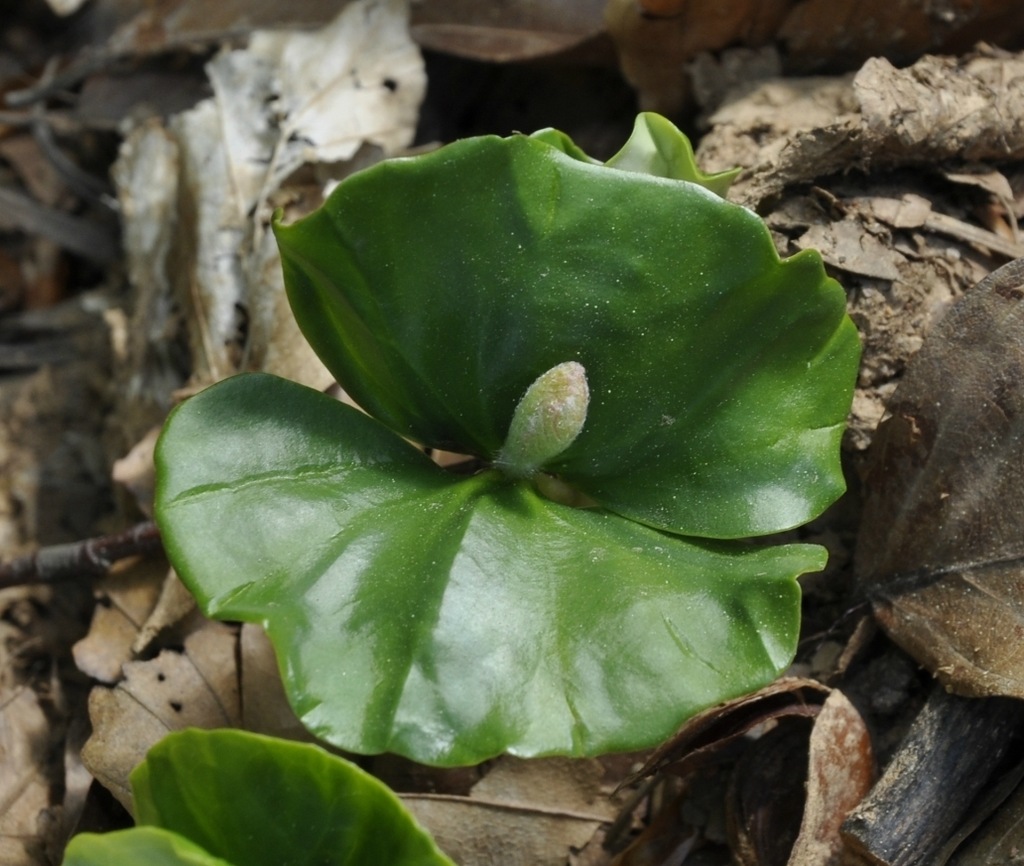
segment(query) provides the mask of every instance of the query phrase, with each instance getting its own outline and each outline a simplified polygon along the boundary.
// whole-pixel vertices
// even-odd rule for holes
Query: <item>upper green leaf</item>
[[[591,396],[586,424],[576,441],[546,466],[602,505],[636,520],[680,534],[732,539],[790,528],[816,516],[844,490],[838,452],[859,355],[859,343],[839,285],[825,276],[819,257],[810,251],[781,262],[760,218],[693,183],[647,175],[629,146],[617,160],[628,172],[586,162],[543,140],[518,136],[462,140],[425,156],[382,163],[342,182],[320,210],[291,226],[275,225],[293,310],[303,332],[342,385],[365,409],[403,435],[432,446],[494,458],[504,442],[518,401],[535,378],[560,363],[576,360],[585,368]]]
[[[731,183],[741,170],[734,169],[709,175],[702,172],[697,166],[692,146],[688,138],[667,119],[653,112],[643,112],[637,116],[632,135],[622,149],[606,163],[608,167],[670,179],[688,181],[704,187],[720,196],[724,197]],[[596,160],[591,158],[564,133],[553,129],[545,129],[533,134],[531,138],[542,141],[576,159],[592,164],[601,164]]]

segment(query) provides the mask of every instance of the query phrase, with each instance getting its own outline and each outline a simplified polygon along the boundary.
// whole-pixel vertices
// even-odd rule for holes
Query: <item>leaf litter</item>
[[[854,470],[862,469],[876,422],[881,418],[911,359],[922,347],[922,336],[942,318],[947,307],[1005,259],[1018,255],[1016,221],[1024,210],[1024,170],[1021,166],[1020,57],[988,47],[958,57],[928,57],[906,71],[879,59],[862,66],[855,77],[781,78],[795,54],[784,64],[776,51],[779,39],[748,48],[673,58],[657,74],[698,79],[697,69],[704,69],[704,80],[719,78],[720,87],[709,89],[702,107],[709,131],[701,146],[701,164],[707,171],[741,164],[749,168],[734,188],[741,199],[765,215],[782,253],[817,244],[848,290],[867,348],[847,455]],[[396,153],[412,142],[418,107],[416,99],[404,107],[403,137],[365,145],[362,138],[351,155],[334,157],[303,140],[301,123],[287,127],[289,117],[302,115],[265,67],[282,59],[289,24],[327,24],[337,9],[316,2],[282,5],[252,4],[250,18],[230,20],[235,8],[183,2],[167,5],[166,28],[152,27],[155,20],[142,14],[126,22],[106,46],[108,58],[163,57],[183,46],[210,46],[224,38],[236,40],[215,57],[208,54],[215,83],[213,99],[174,118],[159,110],[139,122],[140,90],[122,104],[117,122],[127,135],[115,173],[135,303],[130,311],[105,301],[86,315],[108,327],[117,362],[114,374],[125,386],[118,397],[114,424],[126,444],[133,444],[162,417],[175,391],[191,376],[199,384],[240,368],[271,369],[324,386],[323,372],[308,364],[293,337],[270,328],[280,295],[262,290],[276,269],[260,242],[261,220],[278,204],[300,213],[317,202],[326,181],[384,153]],[[249,707],[257,721],[251,723],[300,737],[287,705],[275,698],[276,659],[257,649],[263,637],[246,626],[240,634],[216,625],[204,639],[190,636],[207,628],[181,606],[157,564],[149,577],[113,576],[96,590],[109,599],[96,610],[96,632],[76,650],[84,668],[108,686],[98,688],[92,702],[103,707],[96,715],[95,734],[101,737],[91,748],[98,775],[105,774],[113,790],[125,793],[124,778],[149,743],[184,718],[203,724],[218,724]],[[745,764],[762,779],[761,792],[721,792],[720,802],[711,797],[720,764],[711,763],[685,793],[672,778],[658,776],[651,796],[616,817],[635,847],[619,854],[619,863],[724,862],[729,841],[747,862],[771,862],[764,857],[784,857],[796,866],[833,862],[836,815],[846,811],[853,795],[840,806],[826,805],[825,788],[859,790],[855,772],[847,777],[838,768],[840,758],[863,771],[865,760],[849,761],[857,717],[837,709],[835,726],[822,724],[827,715],[822,707],[813,718],[797,716],[766,721],[761,731],[739,735],[730,748],[768,746],[772,727],[802,726],[785,754],[792,756],[782,769]],[[9,756],[22,756],[5,764],[4,778],[21,793],[3,813],[0,860],[14,864],[58,861],[59,847],[82,810],[88,780],[77,763],[76,735],[67,736],[66,760],[58,767],[33,765],[34,755],[17,744],[48,742],[50,751],[59,753],[68,715],[62,694],[75,703],[66,678],[34,675],[17,661],[25,655],[6,655],[5,678],[0,681]],[[60,364],[62,376],[72,369],[35,337],[28,354],[15,354],[6,332],[0,329],[0,362],[24,358],[30,384],[20,381],[21,396],[0,420],[0,462],[11,485],[0,490],[0,538],[5,539],[5,553],[23,550],[36,539],[49,542],[90,536],[99,508],[88,504],[94,499],[78,494],[73,518],[60,518],[55,499],[40,498],[52,482],[38,483],[39,449],[24,446],[33,405],[62,402],[73,405],[73,387],[90,394],[91,383],[111,376],[107,350],[77,349],[95,360],[88,374],[64,384],[51,371],[32,373],[45,358]],[[461,843],[487,837],[496,807],[522,820],[519,832],[529,833],[531,815],[554,820],[556,845],[544,854],[551,862],[608,863],[612,854],[599,845],[580,843],[584,825],[592,841],[606,839],[611,811],[592,802],[575,803],[560,785],[560,771],[538,776],[508,802],[508,793],[478,791],[470,783],[435,801],[452,810],[445,822]],[[885,768],[920,702],[921,684],[903,657],[876,638],[860,636],[843,652],[843,665],[818,671],[835,689],[825,703],[846,696],[875,729],[879,760]],[[950,863],[1006,862],[1013,855],[1014,833],[1019,835],[1020,795],[1012,773],[1005,773],[1000,784],[1006,805],[983,813],[976,806]],[[526,54],[545,44],[563,47],[592,32],[593,8],[570,4],[573,17],[556,24],[525,4],[511,5],[499,27],[509,27],[495,47],[484,47],[494,60],[503,52]],[[802,816],[785,831],[797,842],[790,852],[770,854],[760,847],[757,821],[748,807],[783,791],[776,774],[805,766],[810,801]],[[69,237],[61,224],[43,221],[57,249],[36,245],[37,276],[4,283],[4,292],[37,292],[37,298],[60,296],[61,244]],[[963,639],[976,672],[952,671],[950,682],[977,679],[972,686],[997,691],[986,657],[977,656],[971,615],[962,623],[962,604],[955,618],[925,612],[945,633],[938,645]],[[27,609],[18,593],[7,590],[0,625],[20,622],[13,647],[23,654],[41,632],[39,620],[30,611],[53,611],[52,594],[34,589],[34,600]],[[92,87],[118,80],[109,65],[99,70],[85,62],[71,65],[27,94],[21,78],[21,106],[57,92],[56,87],[83,84],[83,97]],[[821,589],[831,581],[849,584],[849,571],[836,564],[830,574],[809,584],[808,625],[811,646],[818,604],[835,613],[824,625],[830,628],[852,599],[838,589]],[[87,461],[73,455],[67,436],[54,449],[65,457],[47,470],[52,478],[83,480],[72,492],[104,488],[93,469],[83,475],[81,465],[102,466],[104,461],[95,454]],[[478,20],[433,19],[414,8],[413,31],[448,40],[443,50],[454,50],[455,24],[478,25]],[[20,144],[3,152],[27,185],[34,163],[46,155]],[[79,431],[76,443],[99,438],[87,419],[96,406],[50,425]],[[889,598],[914,593],[898,582],[886,587],[883,580],[870,592],[884,622]],[[970,594],[1012,628],[1015,593],[1001,603],[973,590]],[[994,521],[994,497],[979,499],[973,512],[980,526],[1013,526],[1009,515]],[[829,529],[833,551],[849,546],[857,520],[848,518]],[[658,100],[679,93],[695,98],[686,81],[668,79],[651,91]],[[255,27],[282,27],[266,37],[258,52],[237,47]],[[53,130],[75,129],[77,120],[50,107],[45,119]],[[960,355],[954,352],[947,373],[933,377],[942,385],[962,378]],[[466,863],[508,862],[507,850],[466,855]],[[52,518],[73,527],[67,536],[33,529]],[[659,64],[653,41],[640,42],[639,63]],[[1012,441],[978,440],[967,434],[970,447],[989,442],[993,450],[1012,451]],[[806,3],[805,16],[842,14],[837,4],[829,8]],[[519,26],[536,29],[540,40],[508,41]],[[439,790],[449,783],[437,773],[417,787]],[[424,81],[413,76],[396,91],[414,95]],[[613,783],[637,768],[638,759],[619,765]],[[883,544],[878,533],[862,531],[862,545]],[[225,660],[234,653],[247,660],[240,671]],[[460,808],[484,817],[459,824]],[[976,465],[985,465],[984,455],[964,446]],[[178,331],[184,319],[193,337],[186,343]],[[831,768],[815,789],[816,766]],[[800,46],[799,38],[784,30],[787,45]],[[59,192],[47,205],[60,207],[66,193]],[[934,556],[929,560],[937,578],[943,566]],[[701,815],[694,812],[696,802],[713,805]],[[840,648],[844,639],[841,630],[829,637]],[[56,651],[47,650],[33,659],[57,658]],[[0,261],[15,261],[4,244]],[[734,816],[730,825],[723,806],[728,800]],[[230,104],[236,84],[245,96]],[[380,70],[389,80],[401,66]],[[1003,661],[1012,669],[1012,649],[1006,650]],[[132,69],[120,82],[130,81],[141,72]],[[54,791],[65,790],[64,800],[54,803]],[[282,134],[285,127],[300,133],[293,139]],[[865,573],[862,553],[857,564],[863,582]],[[170,105],[170,89],[164,87],[163,105]],[[926,539],[944,538],[933,531],[921,533]],[[245,164],[251,158],[263,159],[262,167]],[[645,825],[655,838],[637,836]],[[367,65],[373,69],[373,49],[368,47]],[[126,741],[101,746],[102,738]],[[409,31],[404,19],[394,32]],[[902,398],[891,405],[894,419]],[[155,615],[163,596],[165,612]],[[737,86],[731,91],[723,85],[728,79]],[[694,787],[707,789],[703,801]],[[858,40],[872,34],[858,29]],[[1007,469],[1005,483],[1016,476]],[[476,771],[486,779],[488,767]],[[929,663],[938,672],[943,662]],[[125,721],[136,712],[137,722]],[[859,68],[859,59],[846,68]],[[408,57],[416,53],[409,42]]]

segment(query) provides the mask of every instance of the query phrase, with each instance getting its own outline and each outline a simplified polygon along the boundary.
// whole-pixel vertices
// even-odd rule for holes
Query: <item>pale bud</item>
[[[541,375],[529,387],[515,409],[506,440],[496,460],[496,465],[509,475],[519,478],[530,478],[545,464],[563,452],[577,438],[585,423],[589,402],[589,391],[584,366],[574,361],[559,364]]]

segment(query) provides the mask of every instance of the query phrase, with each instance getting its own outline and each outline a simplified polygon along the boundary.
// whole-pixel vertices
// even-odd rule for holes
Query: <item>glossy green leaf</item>
[[[65,852],[62,866],[238,866],[210,854],[199,846],[178,834],[155,827],[137,827],[130,829],[103,834],[83,833],[72,838]]]
[[[286,741],[242,731],[185,729],[168,735],[152,748],[130,777],[138,827],[105,835],[81,834],[73,839],[66,852],[63,866],[308,866],[353,866],[378,863],[390,866],[454,866],[387,787],[351,763],[316,746]]]
[[[599,509],[576,509],[551,502],[495,470],[464,478],[445,472],[374,420],[326,396],[281,379],[253,373],[227,380],[190,399],[172,414],[158,447],[158,517],[175,566],[209,616],[264,622],[277,649],[291,701],[309,730],[341,747],[358,752],[393,751],[430,764],[474,763],[506,750],[520,755],[589,754],[653,746],[693,712],[771,681],[795,653],[800,595],[794,576],[824,566],[824,549],[807,545],[764,547],[675,537]]]
[[[320,210],[291,226],[275,226],[293,311],[310,343],[350,394],[373,415],[401,434],[429,445],[493,459],[502,447],[520,396],[539,375],[559,364],[576,360],[586,369],[591,396],[586,424],[572,445],[545,466],[603,506],[635,520],[682,535],[735,539],[791,528],[817,515],[845,489],[837,455],[859,357],[859,342],[840,286],[825,275],[818,254],[808,251],[781,262],[759,217],[693,183],[645,174],[676,164],[663,123],[646,118],[615,162],[625,171],[583,161],[551,137],[469,138],[420,157],[385,162],[345,180]]]
[[[605,164],[611,168],[695,183],[723,197],[741,169],[734,169],[709,175],[701,172],[697,166],[693,149],[689,139],[667,119],[653,112],[646,112],[638,115],[632,135],[623,148]]]
[[[677,127],[664,117],[652,112],[638,114],[632,135],[622,149],[604,165],[608,167],[670,179],[688,181],[704,187],[723,198],[741,169],[735,169],[708,175],[698,169],[691,142]],[[591,158],[563,132],[549,128],[532,134],[531,138],[541,141],[578,160],[591,164],[600,164],[598,160]]]
[[[387,864],[391,866],[453,866],[387,787],[351,763],[313,745],[281,740],[236,730],[187,730],[170,734],[153,747],[131,778],[137,822],[178,833],[211,854],[239,866],[347,866],[351,864]]]

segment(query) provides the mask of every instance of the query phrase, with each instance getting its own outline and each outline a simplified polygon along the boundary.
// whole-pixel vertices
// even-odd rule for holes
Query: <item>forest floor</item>
[[[686,3],[646,3],[667,18],[642,17],[634,1],[493,4],[414,3],[411,27],[400,1],[245,3],[91,1],[85,5],[27,0],[0,16],[0,511],[0,562],[57,545],[120,533],[152,515],[154,437],[173,404],[239,369],[271,371],[326,391],[333,383],[290,321],[265,224],[276,206],[300,214],[318,203],[327,184],[385,156],[424,150],[469,135],[560,128],[590,155],[607,160],[629,136],[638,108],[661,110],[693,138],[703,171],[744,168],[728,196],[763,216],[783,257],[813,247],[842,286],[865,349],[842,456],[850,490],[832,509],[786,539],[821,542],[831,553],[826,571],[804,577],[803,633],[797,658],[784,680],[703,716],[660,750],[648,775],[613,793],[650,755],[526,762],[501,757],[481,767],[439,771],[387,756],[367,760],[462,866],[493,864],[660,864],[1013,863],[1024,849],[1022,778],[1024,582],[1019,576],[1024,438],[1015,420],[1024,393],[1024,323],[998,304],[1024,296],[1020,269],[979,287],[973,311],[950,324],[942,317],[992,272],[1024,254],[1024,54],[1024,14],[1013,0],[926,21],[915,4],[723,3],[701,18]],[[0,864],[57,864],[72,833],[131,826],[127,773],[167,730],[230,725],[306,739],[284,696],[272,650],[259,628],[205,621],[157,548],[148,542],[106,574],[64,574],[58,582],[14,579],[0,593]],[[297,68],[284,93],[256,75],[286,55],[288,38],[312,32],[337,40],[305,50],[340,59],[347,83],[326,96],[314,70]],[[930,348],[912,391],[896,389],[922,345]],[[334,17],[340,6],[362,9],[373,32]],[[887,412],[896,422],[872,444]],[[933,426],[949,435],[931,452]],[[322,106],[316,122],[297,118]]]

